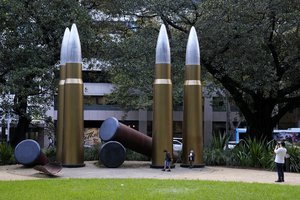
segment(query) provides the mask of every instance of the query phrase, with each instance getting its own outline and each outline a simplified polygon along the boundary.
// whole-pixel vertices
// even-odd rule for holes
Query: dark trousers
[[[284,163],[276,163],[277,170],[278,176],[278,180],[284,181]]]

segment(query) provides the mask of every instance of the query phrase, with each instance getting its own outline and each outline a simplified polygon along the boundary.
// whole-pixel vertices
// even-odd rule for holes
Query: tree
[[[0,90],[3,101],[9,92],[13,97],[13,101],[3,102],[1,107],[15,115],[18,121],[15,133],[11,139],[11,144],[14,146],[24,139],[30,123],[32,119],[42,119],[49,105],[53,102],[53,98],[57,84],[54,73],[57,69],[57,64],[59,63],[60,47],[64,31],[66,27],[70,27],[72,23],[76,23],[81,37],[83,55],[87,55],[88,51],[91,46],[91,42],[89,42],[89,36],[92,36],[91,27],[91,19],[85,8],[81,7],[78,1],[73,0],[59,1],[60,0],[49,1],[43,0],[39,1],[17,0],[1,1],[0,6]]]
[[[109,98],[112,103],[117,103],[127,110],[134,109],[151,109],[152,105],[152,90],[154,77],[155,55],[155,49],[160,26],[162,22],[161,15],[164,8],[172,10],[165,5],[173,4],[177,4],[172,1],[168,1],[162,5],[159,1],[128,1],[120,3],[118,0],[108,1],[103,1],[98,4],[93,1],[85,0],[85,4],[105,15],[98,23],[104,24],[110,34],[111,38],[105,42],[106,51],[99,57],[108,61],[110,65],[109,70],[112,75],[112,81],[115,85],[115,89]],[[173,86],[174,107],[182,106],[182,97],[183,89],[181,86],[183,82],[185,53],[182,53],[183,48],[186,44],[187,40],[186,34],[188,30],[183,34],[179,31],[175,31],[166,23],[169,35],[171,50]],[[160,9],[160,13],[156,12]]]
[[[298,3],[295,1],[276,1],[208,1],[202,5],[202,10],[210,10],[207,14],[203,15],[197,25],[200,31],[202,58],[202,64],[230,93],[246,119],[248,126],[248,131],[252,137],[262,136],[272,139],[272,131],[282,116],[290,110],[300,106],[300,96],[299,49],[300,45],[299,22],[300,16]]]
[[[178,76],[177,72],[183,73],[185,51],[185,45],[190,27],[195,26],[200,40],[201,58],[202,67],[208,71],[228,91],[243,114],[248,124],[248,131],[253,138],[262,136],[272,139],[272,131],[282,116],[290,110],[299,106],[300,94],[299,51],[300,43],[299,24],[300,12],[298,1],[279,0],[267,1],[268,0],[240,1],[231,0],[179,1],[168,1],[152,0],[128,1],[121,3],[117,0],[104,4],[104,12],[118,20],[131,19],[135,29],[127,26],[127,34],[117,41],[116,51],[110,52],[114,58],[114,62],[116,90],[115,100],[122,103],[130,102],[138,108],[137,99],[148,100],[147,105],[151,105],[150,99],[152,94],[151,82],[153,78],[154,52],[155,40],[160,23],[164,23],[167,27],[171,45],[173,82],[183,84],[182,76]],[[183,95],[180,91],[181,86],[177,85],[174,88],[174,94]]]

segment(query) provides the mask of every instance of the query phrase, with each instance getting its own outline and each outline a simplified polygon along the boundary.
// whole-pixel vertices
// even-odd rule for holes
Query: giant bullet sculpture
[[[172,145],[172,90],[171,73],[171,69],[170,50],[168,37],[166,29],[164,25],[162,25],[159,34],[156,47],[155,79],[154,83],[153,114],[153,122],[152,145],[152,163],[150,167],[159,168],[164,166],[164,150],[168,150],[172,154],[173,150]]]
[[[131,149],[132,150],[151,157],[152,145],[152,138],[146,135],[119,122],[116,118],[112,117],[110,117],[105,120],[102,124],[99,130],[99,136],[102,140],[106,142],[109,141],[114,140],[119,142],[127,148]]]
[[[124,160],[125,162],[126,154],[126,150],[124,146],[120,143],[116,141],[109,141],[101,146],[99,153],[99,159],[102,164],[109,168],[116,168],[123,164]]]
[[[184,167],[189,166],[188,157],[190,150],[194,150],[195,154],[194,167],[203,167],[203,129],[202,106],[202,89],[200,77],[201,72],[200,67],[200,52],[198,40],[196,32],[194,27],[192,27],[189,35],[186,52],[186,66],[185,71],[184,94],[183,122],[183,143],[182,162],[181,166]]]
[[[30,167],[36,165],[44,165],[48,163],[49,161],[42,151],[39,144],[35,141],[31,139],[28,139],[24,140],[17,145],[14,151],[15,158],[17,162],[26,166]]]
[[[54,175],[61,171],[62,167],[59,163],[50,163],[49,160],[42,151],[40,147],[39,143],[34,140],[30,139],[26,139],[26,140],[21,141],[16,147],[14,151],[15,158],[18,163],[22,164],[27,167],[33,167],[37,170],[47,174],[50,175]]]
[[[83,127],[83,92],[82,69],[82,65],[81,46],[79,37],[76,25],[73,23],[71,30],[68,43],[67,51],[67,55],[68,59],[66,65],[66,72],[64,92],[64,121],[63,119],[64,127],[63,143],[62,158],[62,163],[64,167],[80,167],[84,166],[84,159],[83,136],[84,132]]]
[[[57,123],[56,148],[56,159],[58,162],[62,162],[63,137],[64,113],[64,95],[65,75],[66,70],[67,54],[68,56],[67,51],[68,43],[70,32],[69,28],[66,28],[64,34],[61,47],[60,62],[60,73],[58,91],[58,108],[57,119]]]

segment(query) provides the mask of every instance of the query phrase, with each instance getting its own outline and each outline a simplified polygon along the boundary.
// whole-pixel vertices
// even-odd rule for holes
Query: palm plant
[[[205,150],[204,153],[204,158],[206,165],[227,165],[229,162],[229,158],[228,154],[229,150],[226,149],[226,144],[227,146],[230,137],[228,135],[224,134],[214,134],[212,139],[212,143],[211,147]]]
[[[286,171],[295,172],[299,173],[300,171],[300,150],[299,146],[291,145],[292,146],[288,145],[286,146],[289,157],[286,160]]]
[[[3,165],[10,164],[14,164],[16,162],[14,156],[14,152],[13,148],[9,145],[5,143],[0,143],[0,164]]]
[[[246,139],[241,141],[238,145],[234,150],[233,152],[236,163],[235,164],[242,166],[261,168],[268,168],[273,167],[273,159],[272,148],[273,142],[271,142],[267,143],[265,139],[248,138]]]

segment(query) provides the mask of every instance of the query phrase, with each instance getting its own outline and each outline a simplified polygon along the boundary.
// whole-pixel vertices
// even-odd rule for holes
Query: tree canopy
[[[115,75],[113,80],[116,85],[114,100],[127,107],[146,107],[151,105],[155,45],[159,27],[162,22],[166,25],[170,40],[175,102],[179,105],[181,101],[185,52],[185,47],[189,31],[192,25],[197,29],[200,46],[202,71],[206,70],[229,92],[246,119],[248,126],[248,130],[252,136],[266,136],[269,140],[272,136],[272,131],[282,116],[292,109],[299,107],[300,91],[300,54],[299,50],[300,44],[299,22],[300,16],[299,5],[298,1],[278,0],[271,1],[263,0],[245,1],[221,0],[189,1],[185,0],[177,1],[165,1],[151,0],[129,1],[121,3],[116,0],[101,5],[107,15],[114,17],[115,21],[127,23],[123,27],[123,37],[111,44],[113,48],[109,48],[113,67],[112,71]],[[204,77],[202,82],[206,83]],[[99,9],[96,4],[95,8]]]
[[[9,110],[19,117],[17,131],[20,138],[14,139],[14,144],[23,138],[31,120],[35,116],[40,116],[44,108],[52,102],[56,85],[53,73],[57,68],[62,37],[65,28],[70,27],[72,23],[76,23],[78,28],[84,57],[98,59],[101,63],[109,67],[115,90],[111,96],[111,101],[118,104],[127,109],[152,108],[152,87],[154,78],[155,48],[159,28],[163,22],[166,26],[169,37],[171,49],[172,75],[174,107],[182,106],[182,97],[185,60],[185,50],[189,31],[191,26],[195,26],[199,40],[201,54],[202,76],[202,82],[205,86],[208,77],[212,77],[228,91],[243,114],[248,124],[248,130],[252,136],[266,136],[269,140],[272,135],[272,130],[283,115],[293,108],[300,106],[300,66],[300,35],[299,31],[300,11],[300,6],[297,0],[255,0],[251,1],[243,0],[239,1],[231,0],[180,0],[176,1],[168,0],[130,0],[126,1],[114,0],[103,1],[91,0],[78,1],[74,0],[33,1],[23,0],[2,0],[0,4],[0,92],[5,97],[9,93],[14,94],[14,102],[9,102],[10,106],[6,106],[5,102],[1,102],[2,109]]]
[[[252,136],[265,136],[271,140],[273,129],[281,118],[290,110],[300,106],[300,75],[299,71],[300,67],[300,47],[299,18],[300,20],[299,4],[295,1],[276,1],[208,1],[202,5],[204,10],[210,10],[208,14],[203,15],[202,20],[198,22],[199,25],[202,54],[202,64],[230,93],[243,114],[248,124],[249,131]],[[201,23],[204,21],[209,23]]]
[[[2,100],[1,107],[18,118],[18,123],[16,129],[16,133],[11,139],[11,144],[16,145],[20,140],[24,139],[28,126],[32,119],[41,119],[51,103],[53,103],[53,96],[57,84],[54,73],[59,63],[60,47],[64,31],[66,27],[70,27],[72,23],[76,23],[79,30],[82,42],[83,54],[87,55],[90,44],[86,38],[91,34],[91,19],[85,8],[81,7],[78,1],[73,0],[59,1],[60,0],[49,1],[43,0],[39,1],[13,0],[7,1],[0,1],[0,90],[3,100],[9,93],[13,95],[13,101],[6,102]]]

